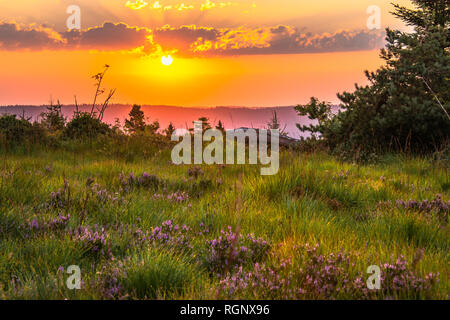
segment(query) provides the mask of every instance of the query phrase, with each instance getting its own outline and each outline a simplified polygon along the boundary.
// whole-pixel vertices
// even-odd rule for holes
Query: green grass
[[[395,200],[434,200],[439,193],[448,202],[448,168],[436,166],[430,159],[393,155],[385,156],[375,165],[359,165],[341,162],[326,154],[301,154],[289,151],[282,151],[279,174],[272,176],[260,176],[259,166],[202,166],[202,174],[196,179],[187,175],[188,166],[170,165],[170,150],[141,154],[134,150],[131,156],[125,152],[115,153],[103,147],[71,148],[67,147],[56,150],[33,149],[26,152],[1,153],[0,161],[0,299],[92,299],[119,298],[104,294],[115,283],[120,285],[120,298],[145,299],[214,299],[220,296],[219,283],[226,276],[211,273],[203,259],[209,254],[206,241],[216,238],[229,226],[243,234],[253,233],[270,243],[270,251],[258,262],[275,268],[282,259],[290,258],[292,262],[284,274],[291,279],[289,286],[295,292],[305,281],[295,272],[305,266],[304,251],[297,249],[305,244],[320,244],[320,254],[347,252],[353,262],[344,270],[352,280],[361,275],[365,280],[369,275],[365,273],[368,266],[394,262],[401,256],[405,257],[410,272],[419,278],[438,271],[440,281],[427,290],[381,290],[371,298],[447,299],[449,295],[449,243],[448,212],[443,221],[434,215],[395,207]],[[137,242],[136,230],[149,231],[168,220],[175,224],[190,227],[189,246],[181,247],[171,243],[162,245],[148,241]],[[107,240],[104,249],[108,254],[95,254],[74,239],[71,232],[80,226],[104,230]],[[158,188],[133,187],[125,193],[119,178],[120,174],[141,176],[143,172],[155,175],[162,181]],[[31,231],[26,227],[35,219],[41,223],[55,218],[59,215],[71,215],[68,225],[59,230]],[[72,265],[80,265],[83,285],[81,290],[70,290],[64,285],[68,275],[58,270]],[[230,298],[286,298],[280,294],[256,289],[237,292]],[[89,178],[118,200],[100,201],[85,183]],[[64,197],[65,203],[60,207],[49,206],[51,193],[64,188],[65,180],[67,185]],[[188,201],[175,202],[165,197],[174,192],[189,193]],[[335,296],[344,299],[361,298],[356,293],[350,292]],[[253,261],[243,261],[242,268],[248,271],[253,270]],[[329,298],[312,293],[308,298]],[[200,232],[202,224],[209,228],[209,232]],[[154,193],[162,195],[163,199],[155,199]],[[422,257],[416,253],[421,249],[425,250]]]

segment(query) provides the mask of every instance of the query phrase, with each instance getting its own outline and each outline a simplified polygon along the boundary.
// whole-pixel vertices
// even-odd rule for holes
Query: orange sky
[[[374,3],[382,9],[382,27],[402,27],[389,14],[389,1],[335,1],[327,0],[314,2],[297,0],[223,1],[194,0],[190,1],[130,1],[113,0],[105,1],[74,1],[24,0],[8,1],[0,0],[0,104],[46,104],[51,96],[65,103],[72,103],[75,94],[80,102],[90,102],[94,91],[91,75],[102,70],[104,63],[112,65],[105,79],[106,88],[118,88],[113,102],[194,106],[236,105],[243,106],[262,106],[291,105],[306,102],[311,95],[336,103],[336,92],[352,89],[355,82],[364,83],[363,70],[375,70],[381,64],[377,50],[382,44],[382,31],[368,31],[366,25],[366,8]],[[69,4],[78,4],[81,9],[82,29],[66,33],[65,21],[68,16],[65,11]],[[161,65],[161,55],[171,54],[175,61],[170,67]],[[409,1],[396,1],[405,4]]]

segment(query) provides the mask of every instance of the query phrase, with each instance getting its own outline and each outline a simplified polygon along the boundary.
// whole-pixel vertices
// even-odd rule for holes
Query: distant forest
[[[293,106],[285,107],[260,108],[236,107],[192,107],[168,106],[155,106],[145,105],[141,107],[147,118],[152,121],[158,120],[162,128],[166,128],[171,121],[176,128],[186,128],[186,126],[192,126],[192,121],[202,117],[207,117],[213,125],[217,124],[220,119],[226,128],[229,129],[241,127],[246,127],[263,128],[267,126],[267,122],[271,119],[275,110],[283,129],[286,125],[286,132],[292,137],[308,136],[299,131],[295,124],[300,123],[306,125],[312,122],[306,117],[299,117]],[[14,114],[35,120],[39,120],[40,114],[46,110],[47,105],[36,106],[26,105],[16,105],[14,106],[0,106],[0,114]],[[117,117],[123,125],[124,121],[131,109],[132,105],[122,104],[111,104],[105,112],[104,121],[109,124],[114,124]],[[67,118],[71,118],[75,109],[75,105],[63,105],[62,112]],[[93,106],[89,105],[79,105],[80,111],[88,111]]]

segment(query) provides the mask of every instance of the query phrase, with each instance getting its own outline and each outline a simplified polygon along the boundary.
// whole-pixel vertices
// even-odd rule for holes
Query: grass
[[[104,147],[90,146],[89,148],[67,147],[56,150],[34,149],[0,154],[0,297],[6,299],[113,299],[120,298],[143,299],[215,299],[219,297],[235,299],[361,299],[447,299],[449,295],[449,249],[448,206],[441,217],[434,209],[429,212],[397,206],[395,200],[434,200],[437,194],[448,204],[448,171],[446,167],[439,167],[430,159],[391,155],[384,156],[378,164],[362,165],[341,162],[323,153],[303,154],[283,150],[280,159],[280,172],[273,176],[260,176],[259,166],[202,166],[198,177],[188,176],[189,166],[170,165],[170,150],[128,154],[122,151],[115,153]],[[366,292],[367,268],[371,265],[379,265],[383,271],[383,287],[379,290]],[[69,265],[80,265],[83,289],[70,291],[65,285],[66,270]],[[144,172],[157,177],[158,185],[144,185],[139,180]],[[221,257],[206,241],[218,239],[225,248]],[[137,178],[125,186],[120,177],[121,173],[126,179],[131,172]],[[348,260],[334,261],[332,257],[344,252]],[[69,216],[67,222],[49,223],[58,217]],[[313,253],[306,245],[320,245]],[[250,254],[247,250],[262,250],[257,256]],[[403,256],[407,267],[395,262]],[[227,232],[230,225],[229,243],[221,230]],[[94,238],[94,232],[105,237],[104,241]],[[175,198],[182,192],[188,193],[188,198]],[[261,247],[258,239],[267,241],[268,247]],[[328,270],[318,276],[311,270]],[[316,284],[309,283],[308,276],[317,279]],[[246,234],[254,233],[254,240],[248,240]],[[277,273],[279,278],[271,278],[270,271]],[[434,281],[430,273],[438,275],[439,281]],[[355,283],[361,276],[364,286]],[[240,259],[234,257],[230,251],[235,250]],[[50,196],[59,189],[60,196]],[[394,264],[396,269],[392,269],[384,264]],[[172,220],[171,228],[163,223]],[[31,227],[35,220],[39,228]],[[219,269],[210,267],[214,262]]]

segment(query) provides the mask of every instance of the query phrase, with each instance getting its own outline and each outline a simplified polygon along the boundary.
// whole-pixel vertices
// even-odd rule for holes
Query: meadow
[[[381,299],[449,299],[449,238],[448,233],[449,191],[448,166],[446,160],[397,154],[382,156],[374,165],[343,162],[325,153],[281,150],[279,174],[261,177],[258,165],[175,166],[170,161],[170,147],[134,146],[117,146],[105,143],[79,144],[72,143],[58,148],[33,146],[0,153],[0,299]],[[77,264],[81,270],[81,290],[71,290],[66,286],[67,268]],[[367,289],[367,267],[377,265],[381,270],[381,289]]]

